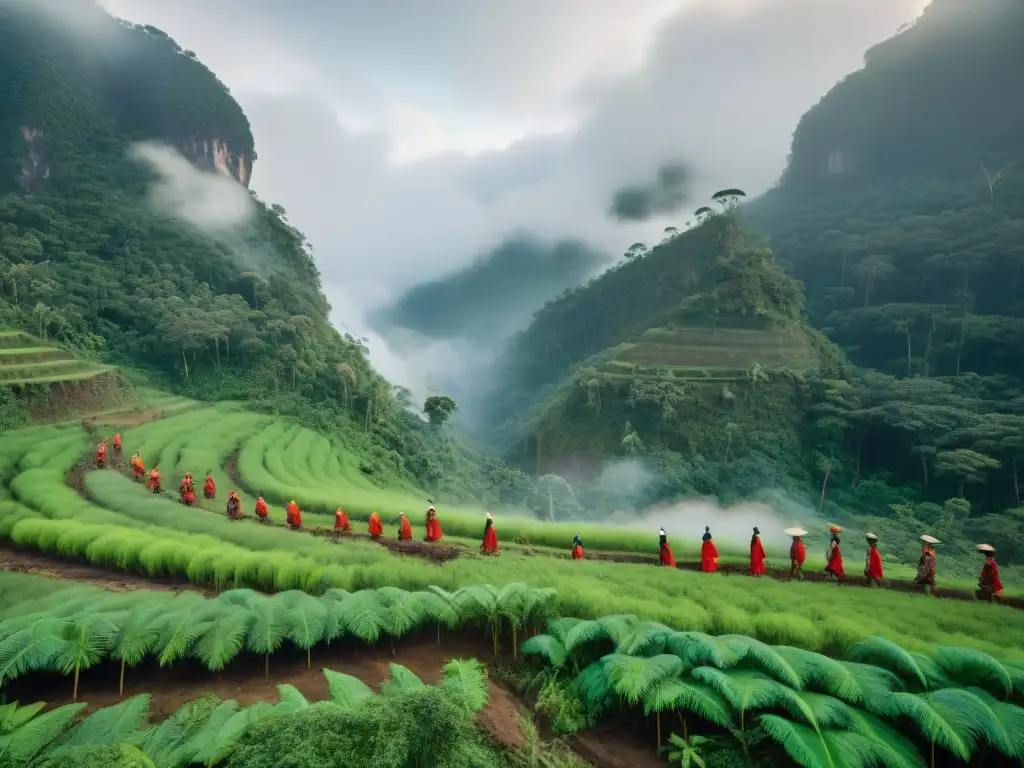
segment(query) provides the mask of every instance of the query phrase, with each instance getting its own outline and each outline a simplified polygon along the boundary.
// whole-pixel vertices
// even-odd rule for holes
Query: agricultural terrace
[[[47,695],[54,701],[142,690],[155,681],[153,669],[195,665],[210,671],[257,668],[272,683],[278,654],[299,653],[306,667],[336,663],[334,652],[368,653],[382,643],[402,662],[403,643],[471,644],[469,655],[520,665],[524,656],[533,660],[546,701],[575,699],[570,718],[562,706],[550,713],[562,731],[584,731],[612,712],[627,713],[652,727],[650,755],[678,718],[663,721],[659,713],[679,712],[683,732],[736,734],[742,749],[765,739],[800,765],[924,765],[931,753],[984,760],[1024,756],[1024,712],[1017,707],[1024,690],[1024,610],[902,593],[669,570],[640,564],[568,560],[565,544],[574,528],[498,515],[497,527],[504,543],[515,537],[559,548],[558,556],[544,556],[532,547],[507,545],[498,559],[476,554],[482,511],[440,508],[446,541],[467,542],[456,559],[438,564],[427,558],[403,556],[360,536],[333,539],[316,530],[340,504],[358,521],[377,508],[389,525],[399,511],[409,511],[418,526],[423,495],[413,488],[380,488],[362,468],[368,459],[306,429],[229,405],[201,407],[124,431],[124,461],[136,450],[162,471],[171,493],[155,496],[120,468],[88,469],[96,438],[77,425],[39,427],[6,434],[0,446],[0,535],[19,547],[70,561],[220,593],[211,599],[193,591],[147,590],[113,594],[66,582],[0,573],[0,684],[34,692],[51,675],[68,676]],[[244,509],[251,511],[256,492],[279,504],[294,497],[304,508],[307,531],[226,518],[222,498],[230,487],[242,488]],[[221,498],[189,509],[173,500],[177,478],[185,471],[214,473]],[[584,530],[589,549],[647,551],[651,545],[645,532]],[[88,743],[64,730],[69,720],[32,754]],[[222,714],[244,733],[251,718],[237,702]],[[212,766],[232,757],[227,744],[199,761]],[[128,739],[146,753],[147,736]],[[151,728],[140,714],[138,730]]]
[[[58,384],[85,381],[110,372],[111,367],[76,358],[69,353],[56,347],[47,345],[44,341],[23,332],[14,330],[0,330],[0,384],[8,386],[24,386]]]

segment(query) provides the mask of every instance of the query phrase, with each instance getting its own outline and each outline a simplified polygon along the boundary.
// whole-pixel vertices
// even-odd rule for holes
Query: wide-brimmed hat
[[[977,544],[977,550],[981,552],[990,553],[994,553],[995,549],[992,545],[986,544]]]
[[[833,524],[829,526],[830,533],[842,533],[844,529],[840,526]]]
[[[801,537],[807,535],[808,532],[804,529],[799,527],[792,527],[784,530],[785,534],[792,537]]]
[[[878,540],[878,536],[872,533],[868,533],[864,535],[866,539],[872,541],[876,541]]]
[[[920,540],[926,543],[931,544],[937,544],[941,542],[934,537],[926,534],[921,536],[920,535]]]

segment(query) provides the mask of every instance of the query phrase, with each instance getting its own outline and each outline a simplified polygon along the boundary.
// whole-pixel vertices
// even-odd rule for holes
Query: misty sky
[[[311,238],[338,326],[370,338],[374,363],[392,380],[412,386],[423,371],[397,359],[365,326],[363,317],[414,284],[458,269],[518,230],[548,238],[577,237],[616,256],[637,239],[656,243],[664,226],[683,223],[700,199],[721,187],[738,186],[754,194],[773,184],[785,163],[791,134],[799,117],[845,74],[861,66],[863,51],[918,15],[925,0],[99,0],[113,14],[163,29],[215,71],[241,103],[252,123],[259,156],[251,184],[263,199],[284,205],[292,222]],[[694,169],[696,203],[674,217],[638,224],[613,223],[606,215],[614,190],[624,185],[649,183],[666,160],[684,160]]]

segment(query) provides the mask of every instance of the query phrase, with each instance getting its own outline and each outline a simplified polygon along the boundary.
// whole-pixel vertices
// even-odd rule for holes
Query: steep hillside
[[[154,211],[149,196],[155,173],[136,159],[132,143],[144,140],[177,149],[197,167],[247,185],[256,155],[248,120],[222,82],[160,30],[119,22],[88,2],[72,6],[44,0],[35,4],[0,2],[0,327],[25,329],[50,337],[80,359],[142,370],[153,382],[196,398],[245,400],[254,408],[287,413],[322,431],[341,431],[368,457],[363,469],[370,477],[416,479],[423,487],[464,495],[482,492],[480,474],[446,438],[409,412],[407,395],[386,382],[368,365],[365,347],[333,330],[310,244],[286,221],[283,211],[252,198],[253,219],[227,237],[214,238]]]

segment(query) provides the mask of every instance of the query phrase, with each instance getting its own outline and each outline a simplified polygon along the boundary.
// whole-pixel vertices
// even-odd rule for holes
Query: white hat
[[[864,535],[867,540],[876,541],[878,540],[878,536],[872,533],[868,533]]]
[[[487,519],[489,520],[493,520],[492,514],[489,511],[487,514]]]
[[[436,511],[435,507],[432,504],[429,508],[428,506],[428,511]]]
[[[663,527],[659,529],[659,535],[665,535],[665,530]]]
[[[792,537],[801,537],[807,535],[807,531],[805,529],[798,527],[792,527],[784,530],[785,534]]]
[[[981,552],[991,553],[995,553],[995,548],[988,544],[977,544],[977,550]]]
[[[937,539],[927,534],[921,536],[919,539],[929,544],[937,544],[941,542]]]

